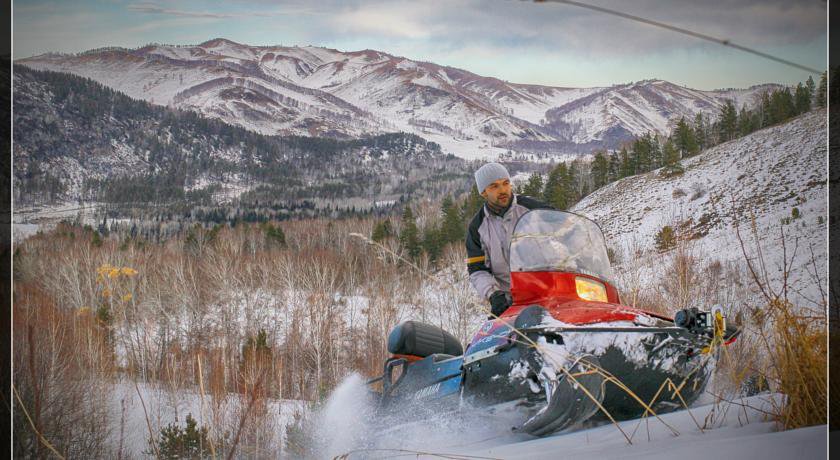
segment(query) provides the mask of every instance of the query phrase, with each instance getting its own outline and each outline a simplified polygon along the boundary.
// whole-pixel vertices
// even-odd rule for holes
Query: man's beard
[[[489,209],[494,213],[498,215],[504,215],[512,203],[512,194],[507,196],[508,198],[505,204],[501,204],[498,196],[496,200],[488,200],[487,203]]]

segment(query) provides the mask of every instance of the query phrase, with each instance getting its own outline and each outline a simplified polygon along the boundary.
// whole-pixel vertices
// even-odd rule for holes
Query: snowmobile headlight
[[[580,277],[575,277],[576,290],[579,297],[585,300],[605,302],[608,302],[605,284],[588,278]]]

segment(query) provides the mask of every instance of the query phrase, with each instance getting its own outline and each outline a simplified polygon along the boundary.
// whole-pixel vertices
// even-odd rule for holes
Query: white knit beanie
[[[491,162],[480,167],[474,174],[476,183],[479,193],[481,193],[492,183],[500,179],[510,179],[509,171],[502,165],[495,162]]]

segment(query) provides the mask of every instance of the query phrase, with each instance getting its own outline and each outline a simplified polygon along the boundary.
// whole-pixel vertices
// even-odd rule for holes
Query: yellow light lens
[[[608,300],[605,285],[597,281],[591,279],[580,277],[576,277],[575,280],[577,295],[584,300],[607,302]]]

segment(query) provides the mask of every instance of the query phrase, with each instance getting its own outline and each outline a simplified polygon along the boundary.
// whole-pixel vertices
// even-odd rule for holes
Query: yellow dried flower
[[[123,267],[120,271],[121,274],[125,276],[129,276],[130,277],[135,275],[138,273],[137,270],[133,269],[129,267]]]
[[[131,297],[133,297],[131,293],[128,293],[121,297],[123,302],[127,302],[133,298]]]
[[[116,278],[118,277],[120,273],[120,269],[115,267],[112,267],[110,271],[108,273],[108,277],[112,279]]]
[[[105,289],[102,294],[104,298],[105,297],[110,297],[111,293],[112,292],[108,289]]]

